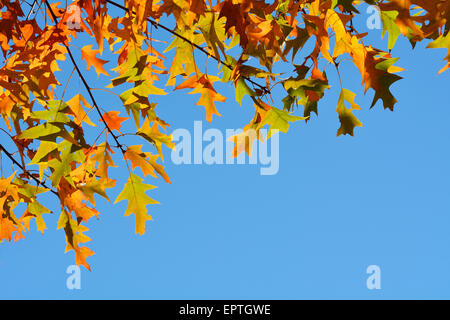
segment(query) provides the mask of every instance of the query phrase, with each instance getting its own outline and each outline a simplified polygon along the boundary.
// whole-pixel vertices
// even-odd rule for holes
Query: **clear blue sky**
[[[134,217],[123,217],[126,203],[112,205],[98,198],[99,221],[93,219],[88,224],[91,242],[87,245],[97,253],[88,259],[93,271],[82,270],[82,289],[71,291],[66,288],[66,268],[74,263],[73,252],[64,254],[65,243],[64,232],[56,229],[58,208],[49,195],[46,205],[57,213],[46,218],[48,229],[43,236],[33,226],[25,240],[0,245],[0,299],[23,298],[90,299],[98,298],[191,299],[253,299],[354,298],[358,299],[431,298],[450,298],[450,85],[450,72],[436,75],[443,66],[444,50],[425,50],[422,43],[413,52],[406,40],[400,40],[392,55],[402,57],[398,64],[406,69],[403,80],[392,86],[398,101],[395,112],[384,111],[380,104],[368,111],[374,92],[363,95],[360,76],[350,62],[343,66],[344,85],[358,94],[357,101],[364,109],[356,114],[365,126],[355,130],[355,137],[336,137],[338,118],[335,110],[339,92],[333,68],[329,69],[329,79],[334,86],[320,103],[319,115],[307,124],[293,124],[289,133],[280,137],[280,170],[276,176],[260,176],[258,166],[176,166],[170,162],[170,153],[166,152],[166,169],[172,180],[172,185],[165,184],[162,179],[150,181],[159,187],[150,194],[162,203],[150,208],[154,220],[148,223],[145,236],[134,235]],[[204,128],[239,128],[248,122],[253,111],[249,99],[240,108],[228,87],[224,86],[228,102],[217,105],[222,118],[215,117],[211,125],[206,122],[203,109],[193,105],[199,97],[179,92],[158,99],[160,116],[176,128],[192,129],[194,120],[203,120]],[[369,291],[366,287],[366,267],[380,265],[382,290]],[[97,92],[100,103],[106,110],[117,109],[117,99]],[[374,30],[368,36],[384,49],[388,39],[380,40],[380,31]],[[112,171],[122,184],[127,173],[123,166]],[[91,70],[89,80],[95,87],[96,73]],[[113,200],[119,189],[109,194]],[[275,96],[277,103],[283,97]]]

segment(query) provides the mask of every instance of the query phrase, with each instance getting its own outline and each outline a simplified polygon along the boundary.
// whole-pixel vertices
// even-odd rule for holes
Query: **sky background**
[[[66,269],[75,262],[73,251],[66,254],[64,232],[56,229],[59,213],[51,195],[45,204],[57,213],[46,216],[47,229],[44,235],[37,232],[34,225],[24,241],[0,244],[0,299],[30,298],[37,299],[296,299],[450,299],[450,126],[450,73],[435,75],[443,66],[444,50],[426,49],[422,43],[413,51],[407,41],[400,39],[392,54],[401,58],[397,64],[407,69],[401,75],[405,78],[393,86],[393,92],[399,101],[394,112],[384,111],[380,102],[370,111],[373,91],[363,95],[360,75],[349,61],[341,67],[344,86],[357,94],[357,102],[364,108],[356,114],[365,127],[355,129],[355,137],[335,135],[340,123],[335,110],[339,93],[336,75],[330,67],[328,76],[333,86],[319,105],[319,117],[313,116],[310,122],[292,124],[289,133],[280,135],[280,170],[276,176],[261,176],[259,165],[173,165],[167,148],[165,167],[173,183],[169,186],[161,179],[145,180],[159,186],[149,194],[162,203],[149,208],[154,220],[147,223],[147,233],[143,236],[134,235],[134,217],[124,217],[126,202],[113,205],[97,197],[97,208],[101,213],[99,220],[89,220],[87,234],[94,240],[86,244],[97,254],[87,259],[93,271],[82,270],[82,289],[70,291],[66,287]],[[223,85],[221,92],[229,101],[217,105],[222,117],[214,117],[212,124],[206,122],[203,108],[195,105],[199,96],[178,92],[157,99],[159,116],[170,123],[172,129],[185,128],[192,131],[195,120],[203,120],[203,128],[236,129],[248,123],[254,113],[250,100],[245,99],[242,107],[235,102],[232,88]],[[381,290],[368,290],[366,269],[370,264],[381,267]],[[381,30],[364,30],[367,15],[364,10],[359,23],[360,31],[368,31],[370,41],[380,48],[387,48],[387,39],[381,40]],[[96,92],[100,104],[107,110],[117,109],[117,98]],[[123,165],[111,171],[121,184],[128,178]],[[90,70],[88,80],[94,87],[107,82]],[[281,107],[282,95],[275,95],[276,106]],[[114,200],[120,189],[108,193]]]

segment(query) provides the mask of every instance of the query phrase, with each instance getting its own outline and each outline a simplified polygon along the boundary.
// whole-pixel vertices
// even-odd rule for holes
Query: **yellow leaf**
[[[143,179],[139,177],[132,173],[130,173],[129,179],[124,188],[117,198],[115,203],[125,200],[128,200],[128,205],[124,216],[128,216],[134,213],[136,221],[136,233],[143,235],[145,232],[145,222],[153,218],[148,214],[147,205],[152,204],[160,204],[156,201],[147,196],[146,191],[156,188],[156,187],[142,183]]]
[[[84,109],[83,106],[88,108],[89,110],[92,109],[92,108],[81,94],[77,94],[70,100],[66,102],[69,106],[75,118],[75,123],[80,124],[83,122],[87,123],[87,124],[92,126],[96,126],[90,119]]]
[[[145,176],[150,175],[156,178],[155,171],[162,176],[167,183],[170,183],[170,180],[168,176],[164,171],[164,167],[156,162],[158,155],[153,155],[150,153],[145,153],[141,151],[142,145],[138,145],[134,146],[130,146],[127,150],[125,154],[124,158],[130,160],[133,168],[140,167]]]
[[[213,87],[213,80],[219,80],[219,78],[205,75],[199,77],[195,75],[186,80],[181,84],[175,88],[175,90],[189,88],[195,89],[189,94],[201,93],[200,99],[197,104],[205,107],[206,111],[206,120],[211,123],[213,114],[221,116],[218,112],[215,106],[215,102],[225,102],[226,98],[219,94]]]

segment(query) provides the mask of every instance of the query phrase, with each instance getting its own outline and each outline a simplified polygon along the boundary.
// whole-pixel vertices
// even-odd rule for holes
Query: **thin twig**
[[[38,185],[40,185],[45,188],[48,189],[54,194],[59,197],[58,193],[52,189],[46,186],[46,184],[41,181],[33,175],[28,172],[13,156],[10,152],[8,152],[4,146],[0,144],[0,150],[4,152],[10,160],[22,170],[27,176],[32,178]]]
[[[63,43],[76,70],[82,82],[88,93],[93,104],[105,126],[107,130],[111,135],[115,141],[118,147],[124,155],[125,151],[123,147],[120,143],[117,136],[113,132],[105,120],[101,111],[92,93],[91,89],[82,73],[77,64],[68,45],[63,42]],[[58,19],[56,16],[47,0],[44,1],[55,23],[58,24]]]
[[[27,21],[33,12],[34,13],[35,13],[34,8],[35,4],[36,6],[37,0],[34,0],[31,6],[31,8],[26,18]]]
[[[160,28],[166,31],[188,43],[206,55],[215,60],[220,64],[224,65],[226,67],[231,70],[234,70],[234,67],[231,65],[226,63],[220,59],[210,53],[200,46],[194,43],[182,35],[176,32],[154,20],[150,18],[145,19],[157,28]],[[241,77],[254,85],[258,87],[267,94],[270,94],[270,89],[256,82],[250,78],[245,76]],[[131,11],[134,15],[136,13],[121,5],[113,1],[109,0],[105,0],[106,2],[123,10],[127,12]]]

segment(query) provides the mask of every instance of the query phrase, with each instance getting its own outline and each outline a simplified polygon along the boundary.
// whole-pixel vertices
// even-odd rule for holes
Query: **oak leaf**
[[[125,185],[123,190],[118,196],[115,202],[116,203],[124,200],[128,200],[128,205],[124,216],[128,216],[134,213],[136,222],[136,233],[143,235],[145,232],[145,222],[153,218],[148,214],[147,205],[152,204],[160,204],[155,200],[154,200],[147,195],[146,191],[156,188],[154,186],[143,183],[143,179],[136,175],[130,172],[130,176],[128,181]]]
[[[81,51],[83,59],[85,59],[87,64],[87,70],[88,70],[93,66],[96,71],[98,78],[100,74],[105,74],[103,75],[109,76],[109,75],[104,68],[104,64],[105,64],[109,61],[103,60],[101,59],[96,57],[99,52],[99,50],[94,50],[92,49],[92,45],[88,45],[88,46],[83,47]]]

